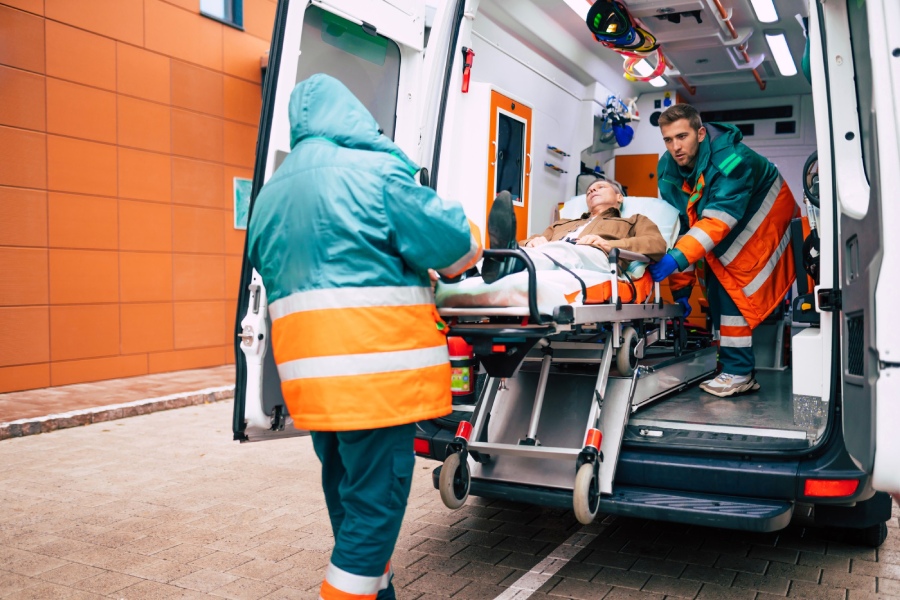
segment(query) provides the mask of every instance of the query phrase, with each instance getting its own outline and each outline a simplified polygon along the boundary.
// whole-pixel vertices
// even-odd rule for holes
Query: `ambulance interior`
[[[800,70],[808,15],[807,3],[802,0],[777,2],[777,23],[762,23],[748,0],[729,1],[723,20],[719,0],[653,1],[630,0],[626,6],[656,37],[670,65],[664,75],[649,82],[632,82],[623,76],[623,57],[594,41],[583,20],[590,4],[583,0],[519,2],[481,1],[471,25],[472,64],[468,92],[449,99],[456,126],[444,130],[437,190],[441,196],[463,201],[469,216],[484,230],[489,199],[503,188],[523,197],[517,213],[519,239],[542,232],[558,212],[571,218],[585,210],[580,194],[594,178],[580,171],[597,169],[626,187],[629,208],[640,213],[642,197],[657,198],[656,165],[665,148],[655,117],[674,101],[693,103],[707,120],[738,124],[748,145],[777,164],[805,215],[803,179],[805,162],[817,148],[811,86]],[[760,393],[721,399],[702,392],[695,384],[636,411],[629,419],[624,443],[669,445],[708,450],[762,452],[805,451],[821,440],[828,426],[832,356],[830,324],[797,321],[788,301],[753,332]],[[635,133],[628,144],[609,139],[609,123],[602,122],[608,104],[625,103],[636,98],[637,118],[628,123]],[[554,395],[572,394],[571,371],[553,366],[548,385],[544,411],[553,411]],[[782,73],[765,38],[783,33],[795,72]],[[700,284],[694,286],[689,324],[706,329],[706,305]],[[521,158],[523,176],[507,163],[503,171],[503,151]],[[656,59],[648,57],[646,71],[651,73]],[[830,232],[820,231],[825,247]],[[581,395],[590,396],[591,380]],[[524,373],[538,366],[525,364]]]
[[[655,117],[670,104],[681,101],[696,106],[705,120],[731,123],[742,129],[744,143],[776,164],[805,216],[810,206],[803,188],[815,190],[817,137],[831,136],[827,93],[813,94],[813,85],[824,83],[817,3],[806,0],[626,0],[627,10],[658,40],[668,67],[656,77],[657,56],[649,56],[635,71],[654,76],[648,81],[629,80],[623,73],[623,56],[595,41],[585,23],[589,0],[426,0],[422,57],[420,1],[388,0],[366,6],[378,19],[379,29],[352,14],[359,5],[348,0],[315,1],[310,3],[282,3],[275,34],[284,37],[277,91],[268,127],[266,179],[290,149],[285,118],[289,91],[297,81],[322,71],[341,79],[370,110],[386,133],[425,169],[441,197],[461,201],[469,218],[485,232],[488,209],[497,192],[506,188],[515,196],[519,239],[541,232],[560,214],[578,214],[577,200],[597,170],[627,187],[626,203],[639,212],[642,198],[657,198],[656,165],[665,148]],[[673,393],[631,414],[623,443],[701,451],[783,455],[808,452],[822,442],[840,417],[833,400],[840,391],[841,350],[832,313],[814,310],[812,285],[801,259],[797,264],[801,287],[753,333],[759,393],[721,399],[672,382]],[[870,136],[868,119],[872,76],[867,60],[847,60],[848,73],[833,75],[832,85],[841,85],[848,97],[841,131],[855,132],[857,153]],[[265,424],[282,400],[273,359],[252,336],[245,336],[247,398],[262,397],[257,423]],[[835,202],[826,189],[816,218],[818,250],[803,249],[806,228],[794,250],[820,266],[817,286],[830,289],[835,283]],[[840,0],[839,19],[831,20],[829,35],[846,37],[845,56],[867,56],[865,4]],[[552,366],[544,411],[565,410],[560,401],[573,387],[564,366]],[[609,135],[609,108],[625,110],[631,101],[629,138]],[[708,327],[701,285],[694,285],[690,326]],[[808,34],[812,55],[812,85],[801,69]],[[468,49],[445,71],[443,62],[454,42]],[[438,424],[449,430],[470,414],[461,409]],[[255,291],[242,330],[256,307],[262,320],[266,308]],[[852,415],[871,427],[868,399]],[[246,435],[243,415],[235,420],[235,436]],[[794,299],[806,292],[809,300],[793,308]],[[424,78],[431,82],[422,95],[418,82]]]

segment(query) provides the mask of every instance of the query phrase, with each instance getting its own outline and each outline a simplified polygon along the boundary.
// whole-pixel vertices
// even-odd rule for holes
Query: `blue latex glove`
[[[675,271],[678,267],[676,260],[670,254],[665,254],[660,261],[649,265],[648,269],[655,283],[664,280]]]
[[[688,297],[683,297],[676,299],[677,303],[682,306],[683,310],[683,318],[687,318],[691,314],[692,310]]]

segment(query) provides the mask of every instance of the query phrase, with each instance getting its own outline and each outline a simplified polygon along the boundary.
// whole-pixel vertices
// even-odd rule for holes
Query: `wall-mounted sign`
[[[233,181],[234,215],[234,229],[246,230],[248,225],[248,218],[252,183],[251,179],[235,177]]]

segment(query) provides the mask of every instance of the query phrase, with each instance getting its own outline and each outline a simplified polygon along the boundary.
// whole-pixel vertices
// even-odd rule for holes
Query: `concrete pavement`
[[[23,599],[316,598],[332,542],[319,482],[319,466],[307,437],[244,445],[231,441],[231,401],[224,401],[0,441],[0,598]],[[800,518],[783,532],[762,535],[610,517],[583,529],[569,512],[473,498],[456,513],[445,509],[431,483],[432,461],[418,461],[409,507],[394,560],[398,597],[405,600],[490,600],[501,595],[523,597],[525,577],[579,530],[587,542],[561,570],[544,579],[532,599],[712,598],[763,599],[780,597],[858,600],[900,597],[900,538],[897,508],[886,543],[877,550],[842,545],[805,526]]]

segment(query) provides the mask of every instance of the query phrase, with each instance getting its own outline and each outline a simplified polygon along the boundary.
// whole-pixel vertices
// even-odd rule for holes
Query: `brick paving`
[[[241,445],[230,440],[231,402],[222,401],[0,441],[0,599],[153,599],[157,598],[316,599],[332,542],[319,483],[319,468],[308,437]],[[404,600],[492,600],[512,586],[528,587],[528,572],[545,559],[557,556],[557,547],[579,530],[595,536],[584,548],[570,547],[571,561],[553,576],[536,579],[534,600],[658,598],[747,599],[788,598],[874,600],[900,597],[900,509],[895,509],[887,542],[878,550],[849,546],[808,526],[800,516],[785,530],[774,534],[752,534],[608,516],[583,529],[570,512],[475,498],[456,513],[445,509],[430,481],[434,462],[418,460],[408,512],[394,559],[398,597]]]

